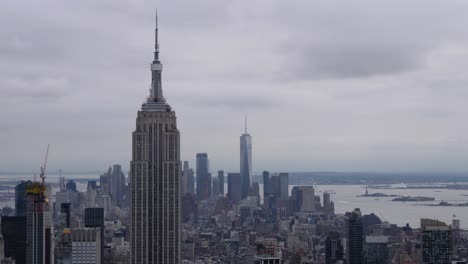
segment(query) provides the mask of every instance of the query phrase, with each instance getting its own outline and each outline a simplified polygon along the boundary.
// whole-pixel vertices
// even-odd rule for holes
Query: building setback
[[[177,128],[176,115],[163,96],[161,81],[162,65],[159,60],[157,17],[156,19],[154,60],[151,65],[152,80],[150,94],[146,102],[138,112],[136,122],[136,128],[132,135],[131,188],[131,237],[130,241],[131,247],[131,264],[138,264],[150,263],[155,264],[180,264],[180,232],[181,190],[180,174],[181,170],[180,151],[180,136]]]

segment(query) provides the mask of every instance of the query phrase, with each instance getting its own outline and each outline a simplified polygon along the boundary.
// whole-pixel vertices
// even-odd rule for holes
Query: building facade
[[[353,212],[347,214],[348,218],[347,227],[347,238],[348,264],[360,264],[364,263],[364,231],[361,212],[357,207]]]
[[[177,128],[176,115],[163,96],[161,79],[162,65],[159,60],[158,33],[157,23],[156,22],[155,37],[155,46],[154,59],[151,65],[152,82],[149,97],[138,113],[136,121],[136,128],[132,135],[133,146],[131,168],[131,263],[136,264],[146,263],[169,264],[180,264],[180,237],[181,185],[180,136]]]
[[[245,131],[240,137],[240,164],[241,186],[241,198],[244,199],[248,196],[252,181],[252,140],[251,136],[247,132],[247,126],[245,126]]]
[[[435,220],[429,219],[421,219],[422,241],[422,260],[423,264],[434,264],[451,263],[452,248],[452,244],[451,229],[446,223]]]
[[[227,196],[231,201],[235,203],[241,200],[242,199],[241,194],[241,177],[239,173],[228,173],[228,191]]]
[[[218,187],[219,185],[218,189],[220,194],[224,195],[225,194],[224,181],[225,183],[224,178],[224,172],[223,170],[219,170],[218,173]]]
[[[73,229],[71,235],[72,239],[71,244],[72,248],[71,259],[73,264],[98,264],[102,263],[102,248],[101,232],[100,228],[80,228],[78,229]]]
[[[211,198],[211,175],[209,171],[209,161],[207,153],[197,153],[196,158],[196,183],[197,181],[196,191],[198,200],[207,200]]]

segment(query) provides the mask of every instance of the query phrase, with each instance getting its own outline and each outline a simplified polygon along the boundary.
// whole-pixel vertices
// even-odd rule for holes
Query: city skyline
[[[467,171],[468,144],[464,102],[466,95],[464,71],[466,58],[466,12],[468,4],[459,2],[440,4],[434,1],[417,1],[409,5],[406,1],[393,1],[389,4],[360,1],[342,4],[343,9],[335,9],[330,2],[307,3],[260,2],[247,8],[243,3],[221,3],[209,1],[200,5],[182,1],[187,8],[181,10],[177,4],[158,3],[164,25],[162,46],[167,50],[163,57],[168,67],[165,93],[179,113],[183,145],[181,158],[194,164],[195,152],[209,152],[213,170],[237,171],[237,136],[242,131],[243,113],[249,113],[250,129],[255,136],[254,171],[259,172],[266,168],[277,171]],[[128,164],[130,146],[128,142],[134,106],[145,100],[143,95],[148,83],[145,60],[151,40],[153,2],[115,3],[111,9],[95,3],[29,3],[29,9],[16,2],[1,3],[0,18],[11,26],[0,29],[5,40],[0,49],[2,73],[0,87],[2,111],[0,118],[0,144],[11,151],[0,153],[1,170],[28,171],[35,170],[47,142],[52,145],[50,169],[70,171],[85,167],[96,171],[110,164]],[[280,124],[290,124],[285,132]],[[37,131],[33,137],[29,133],[32,129]]]

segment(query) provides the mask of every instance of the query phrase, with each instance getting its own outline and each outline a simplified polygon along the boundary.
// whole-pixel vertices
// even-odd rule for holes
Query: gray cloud
[[[396,161],[401,161],[409,171],[423,169],[424,164],[439,170],[466,170],[465,144],[460,141],[446,141],[447,138],[462,138],[468,131],[464,118],[468,113],[465,105],[468,94],[465,70],[468,66],[467,3],[460,1],[445,2],[425,0],[384,2],[364,0],[336,4],[329,1],[219,1],[215,0],[158,2],[149,1],[133,2],[118,0],[65,2],[56,0],[38,2],[5,1],[0,4],[0,24],[9,26],[0,27],[0,144],[10,151],[0,153],[0,168],[36,168],[47,142],[53,143],[51,167],[78,170],[87,164],[98,171],[114,161],[127,165],[130,158],[130,137],[137,111],[147,94],[150,81],[149,69],[153,46],[154,7],[159,9],[161,58],[164,65],[163,84],[165,94],[177,113],[182,135],[182,158],[192,160],[198,151],[209,152],[214,169],[238,170],[238,135],[242,132],[244,112],[249,114],[249,130],[254,140],[254,170],[401,170]],[[459,144],[461,151],[453,151]]]

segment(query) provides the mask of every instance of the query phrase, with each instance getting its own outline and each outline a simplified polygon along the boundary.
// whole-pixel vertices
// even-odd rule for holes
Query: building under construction
[[[33,182],[27,189],[27,263],[39,264],[52,263],[53,255],[53,243],[52,239],[53,235],[51,213],[49,209],[46,185],[42,182]]]

